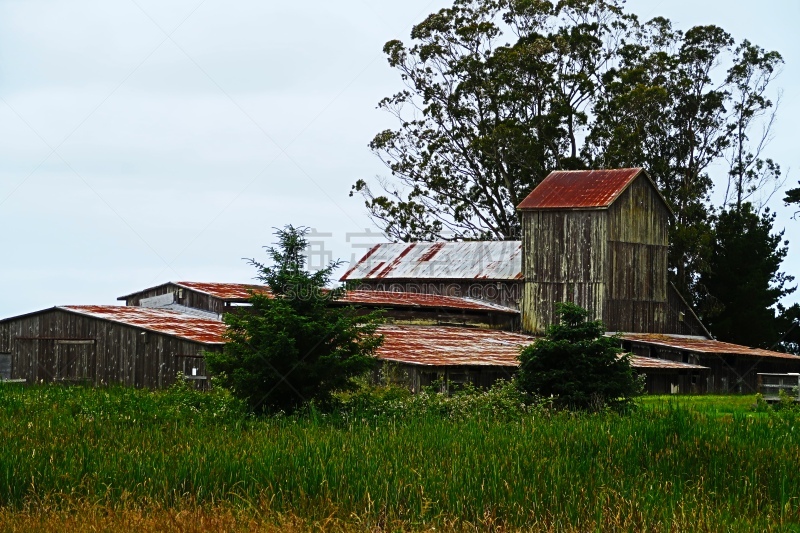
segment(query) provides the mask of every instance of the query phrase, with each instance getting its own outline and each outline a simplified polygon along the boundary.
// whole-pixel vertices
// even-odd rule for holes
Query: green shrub
[[[588,311],[570,303],[561,303],[556,306],[560,322],[549,328],[546,337],[524,348],[520,355],[520,366],[517,382],[522,391],[544,397],[553,397],[553,403],[559,407],[582,410],[599,410],[610,408],[620,411],[631,408],[633,398],[641,393],[642,385],[630,365],[629,356],[618,347],[618,338],[603,336],[605,329],[600,321],[587,321]]]

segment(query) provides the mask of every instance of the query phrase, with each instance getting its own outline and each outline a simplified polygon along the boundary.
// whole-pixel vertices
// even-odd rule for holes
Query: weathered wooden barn
[[[219,321],[166,310],[117,306],[62,306],[48,309],[0,321],[0,354],[5,354],[11,379],[23,379],[29,383],[52,382],[98,384],[120,384],[139,387],[159,388],[169,386],[180,372],[202,385],[206,378],[204,351],[220,351],[225,343],[221,336],[225,329],[224,324]]]
[[[522,218],[524,287],[522,302],[523,330],[540,335],[555,321],[556,302],[571,301],[590,311],[592,319],[600,319],[610,331],[666,333],[706,335],[705,329],[667,278],[668,224],[671,213],[669,206],[647,174],[640,168],[629,169],[552,172],[517,206]]]
[[[485,387],[516,372],[519,348],[534,341],[543,331],[555,320],[555,303],[568,300],[583,306],[620,336],[621,347],[632,354],[633,368],[645,375],[649,393],[755,392],[759,373],[800,372],[800,357],[715,341],[667,277],[667,226],[671,211],[649,177],[641,169],[553,172],[518,207],[522,217],[523,241],[487,242],[389,243],[374,246],[341,278],[350,289],[344,299],[331,301],[331,306],[354,306],[360,313],[383,308],[390,322],[378,330],[386,339],[378,354],[384,373],[402,381],[415,390],[438,381],[446,391],[467,383]],[[222,314],[248,311],[250,294],[269,290],[255,284],[183,282],[166,283],[120,297],[126,306],[62,306],[0,321],[0,379],[122,384],[155,388],[170,385],[180,372],[199,383],[206,381],[203,353],[224,347]]]
[[[339,279],[350,288],[394,292],[406,292],[477,299],[517,309],[522,293],[522,243],[518,241],[402,243],[382,243],[374,246]]]

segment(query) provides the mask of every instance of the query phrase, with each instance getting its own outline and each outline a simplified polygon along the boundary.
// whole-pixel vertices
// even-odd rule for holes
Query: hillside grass
[[[433,395],[411,397],[399,392],[345,398],[342,414],[307,413],[293,417],[252,418],[245,415],[241,405],[224,393],[198,393],[184,389],[156,392],[131,389],[0,385],[0,532],[67,529],[212,531],[217,530],[418,530],[457,531],[529,529],[547,531],[800,531],[800,415],[792,411],[754,412],[755,397],[644,397],[631,415],[558,413],[521,406],[511,391],[498,389],[487,395],[465,394],[450,398]]]

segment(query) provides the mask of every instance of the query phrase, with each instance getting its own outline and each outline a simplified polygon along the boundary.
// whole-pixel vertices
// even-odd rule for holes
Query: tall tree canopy
[[[712,164],[726,161],[729,171],[717,180],[728,187],[722,206],[758,200],[758,192],[779,182],[780,166],[763,156],[777,103],[768,96],[783,59],[746,41],[738,43],[723,29],[709,25],[678,31],[663,17],[644,22],[624,10],[619,0],[574,0],[555,2],[539,0],[455,0],[453,6],[433,14],[412,29],[410,45],[394,39],[383,47],[390,65],[398,70],[407,89],[382,100],[378,106],[397,117],[398,127],[378,133],[369,145],[392,174],[373,183],[358,179],[351,193],[362,193],[373,220],[394,240],[475,239],[519,239],[520,224],[514,208],[552,169],[643,166],[655,180],[676,214],[670,229],[670,263],[672,279],[688,299],[698,301],[698,277],[707,264],[713,239]]]

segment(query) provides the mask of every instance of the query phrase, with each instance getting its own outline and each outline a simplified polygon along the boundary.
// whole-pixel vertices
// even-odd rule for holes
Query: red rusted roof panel
[[[634,342],[706,354],[725,354],[775,358],[795,360],[800,364],[800,357],[789,354],[767,350],[754,348],[698,337],[691,337],[676,335],[625,333],[620,335],[622,339]]]
[[[202,318],[173,311],[129,306],[82,305],[80,306],[64,306],[59,308],[69,311],[93,317],[140,328],[155,332],[205,344],[224,344],[222,336],[226,328],[225,324],[220,321]]]
[[[515,280],[522,279],[522,246],[520,241],[469,241],[464,242],[406,243],[382,243],[374,247],[341,277],[341,281],[368,279],[426,279],[471,280],[475,279],[492,280]]]
[[[380,307],[407,307],[430,308],[495,312],[513,314],[519,314],[519,310],[478,300],[466,298],[405,292],[358,290],[345,292],[345,297],[337,301],[360,305]]]
[[[207,294],[223,300],[245,300],[249,298],[251,291],[266,291],[265,287],[260,285],[233,283],[201,282],[180,281],[173,284],[191,290]]]
[[[623,169],[564,171],[553,171],[519,204],[518,209],[598,208],[606,208],[620,195],[642,170],[641,168],[627,168]]]

